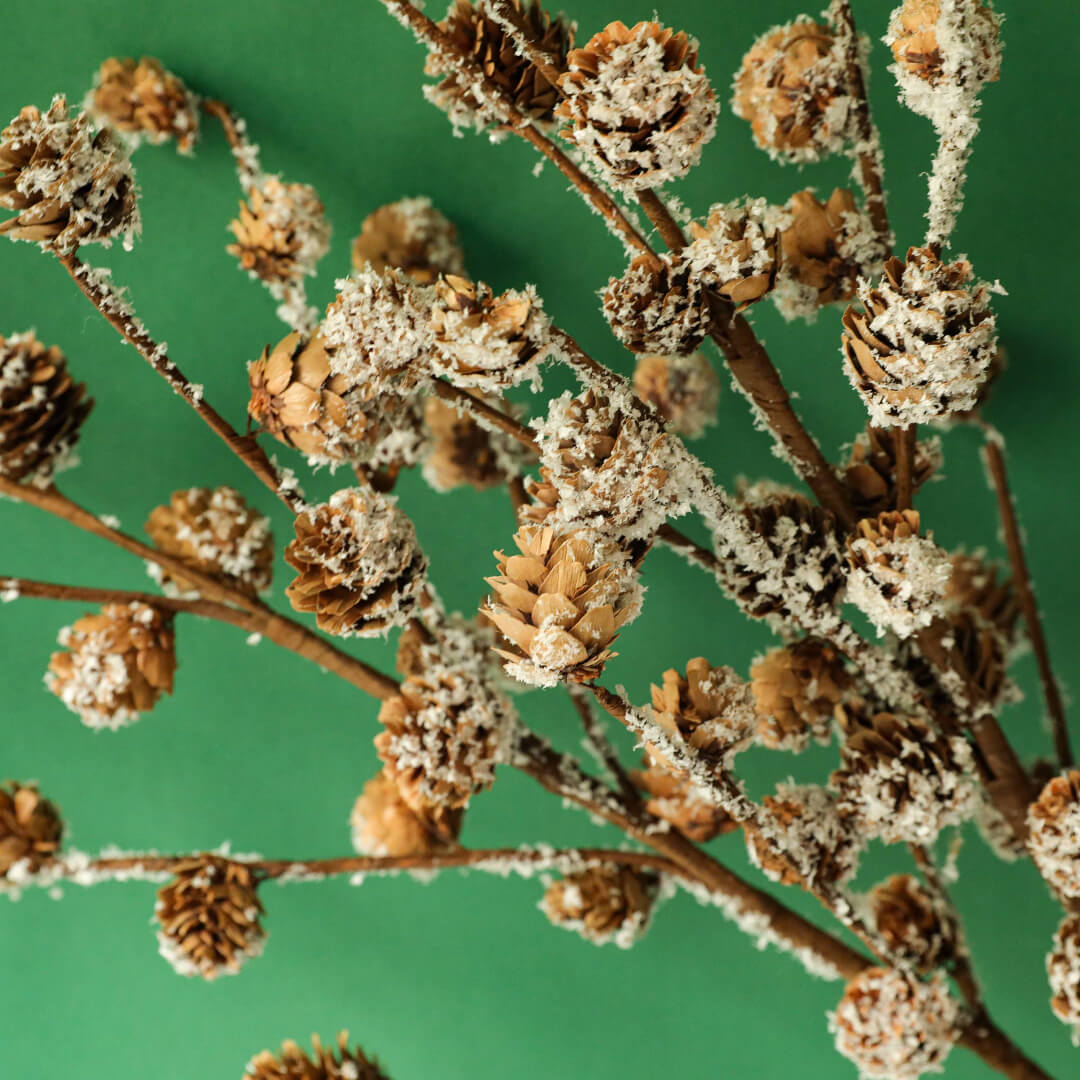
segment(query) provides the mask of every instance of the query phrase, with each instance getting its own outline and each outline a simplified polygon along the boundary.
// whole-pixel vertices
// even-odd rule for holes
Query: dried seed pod
[[[266,935],[259,921],[264,909],[256,894],[257,880],[251,867],[217,855],[205,854],[189,858],[175,867],[173,880],[159,890],[154,914],[158,924],[159,951],[179,974],[212,980],[223,974],[236,974],[247,959],[261,954]]]
[[[577,932],[586,939],[597,945],[613,942],[621,948],[631,947],[646,931],[658,886],[657,876],[622,867],[598,866],[567,875],[549,886],[540,907],[554,925]]]
[[[158,60],[152,57],[144,57],[137,63],[133,58],[114,58],[104,60],[96,76],[89,107],[96,118],[138,139],[144,138],[154,146],[175,138],[180,153],[191,153],[198,137],[199,119],[197,102],[194,96],[176,75],[164,69]]]
[[[565,99],[556,110],[556,116],[569,122],[562,134],[588,155],[611,186],[627,191],[657,187],[683,176],[700,160],[701,150],[715,132],[718,103],[704,71],[698,64],[697,43],[683,32],[675,32],[656,22],[640,22],[630,29],[620,22],[613,22],[568,56],[568,71],[559,80]]]
[[[633,259],[623,277],[610,279],[603,301],[604,313],[615,336],[630,350],[637,353],[660,353],[666,355],[686,355],[692,353],[709,333],[710,315],[707,296],[683,259],[669,254],[659,256],[659,266],[651,256],[642,255]]]
[[[54,474],[76,463],[73,451],[80,435],[81,427],[94,403],[85,397],[85,384],[74,382],[67,368],[67,361],[59,347],[45,347],[32,332],[0,338],[0,476],[16,481],[25,480],[38,486],[48,485]]]
[[[949,994],[946,981],[939,975],[925,983],[909,972],[900,969],[875,967],[866,969],[850,980],[835,1013],[830,1015],[830,1028],[835,1034],[837,1051],[856,1065],[867,1080],[916,1080],[925,1073],[941,1071],[942,1064],[961,1033],[963,1017],[958,1004]]]
[[[333,1047],[324,1047],[317,1035],[312,1036],[312,1056],[308,1055],[298,1044],[291,1040],[285,1040],[279,1054],[263,1051],[255,1056],[247,1066],[243,1080],[391,1080],[375,1059],[369,1058],[358,1045],[351,1050],[348,1046],[348,1032],[344,1031],[338,1035],[336,1052]]]
[[[502,484],[510,477],[519,474],[523,456],[516,441],[501,432],[487,430],[471,414],[432,396],[425,401],[425,420],[432,439],[431,448],[423,467],[424,478],[435,491],[446,492],[468,485],[479,492]],[[498,402],[505,409],[507,403]]]
[[[425,197],[402,199],[378,208],[364,220],[360,234],[354,239],[352,247],[352,262],[354,269],[361,272],[368,269],[379,275],[389,268],[401,269],[417,284],[426,285],[433,284],[440,274],[464,275],[464,254],[458,242],[456,227]]]
[[[21,873],[34,874],[59,851],[64,829],[59,810],[53,803],[41,796],[36,784],[23,784],[16,781],[10,781],[0,786],[0,879],[8,877],[17,865]]]
[[[1050,1001],[1051,1007],[1058,1019],[1072,1027],[1074,1034],[1080,1030],[1080,915],[1068,915],[1061,921],[1054,936],[1052,949],[1046,958],[1046,968],[1052,996]]]
[[[958,944],[957,927],[942,903],[930,893],[910,874],[893,875],[874,887],[870,897],[876,930],[887,946],[890,959],[909,965],[925,975],[946,964],[955,956]]]
[[[803,16],[790,23],[773,28],[758,38],[746,55],[734,82],[733,113],[750,123],[755,143],[779,162],[812,162],[842,150],[848,134],[851,100],[847,93],[844,59],[831,30]]]
[[[750,670],[752,687],[758,717],[757,732],[759,740],[770,749],[787,750],[798,753],[806,749],[812,740],[826,745],[830,739],[835,708],[843,702],[852,689],[853,681],[840,654],[825,642],[812,639],[803,640],[771,650],[753,664]]]
[[[395,781],[384,769],[366,783],[351,812],[350,820],[353,847],[361,855],[397,857],[435,854],[451,850],[450,841],[456,841],[463,820],[461,812],[441,806],[425,805],[423,814],[417,813],[402,796]]]
[[[521,682],[550,687],[562,681],[590,682],[600,675],[607,660],[616,655],[609,650],[621,628],[640,612],[641,592],[634,569],[627,563],[622,552],[590,530],[580,529],[557,535],[551,527],[523,526],[513,539],[521,554],[511,555],[495,552],[500,575],[486,579],[495,593],[482,610],[506,640],[496,651],[504,660],[507,673]]]
[[[943,614],[944,597],[951,571],[950,556],[933,542],[931,535],[919,536],[920,514],[913,510],[885,512],[859,522],[855,534],[848,539],[848,559],[850,567],[847,596],[876,626],[880,635],[889,629],[902,638],[909,637]]]
[[[286,548],[285,559],[299,574],[285,591],[295,611],[316,613],[318,628],[337,636],[384,636],[391,626],[405,624],[415,611],[426,583],[427,561],[419,547],[412,521],[397,507],[395,498],[355,488],[338,490],[327,503],[310,507],[295,519],[296,539]]]
[[[844,481],[850,493],[857,512],[861,518],[870,518],[895,507],[897,499],[896,468],[896,429],[884,429],[868,424],[864,432],[859,433],[853,444],[849,461],[844,471]],[[916,442],[912,458],[911,479],[913,493],[917,492],[940,468],[943,462],[941,442],[938,436]]]
[[[983,283],[972,284],[971,265],[963,259],[947,265],[929,248],[909,248],[906,262],[894,256],[885,261],[883,276],[875,287],[864,282],[857,290],[864,312],[848,308],[843,318],[842,347],[849,379],[863,398],[873,422],[882,428],[945,420],[973,409],[990,373],[997,351],[996,320],[989,304],[990,287]]]
[[[0,235],[68,250],[97,241],[108,246],[117,235],[129,240],[141,230],[134,179],[127,153],[110,129],[104,128],[94,134],[87,113],[71,118],[64,96],[56,97],[44,115],[34,106],[25,107],[0,134],[0,207],[16,211],[16,216],[0,222]]]
[[[703,435],[708,427],[716,423],[716,412],[720,389],[720,381],[709,359],[700,351],[686,356],[646,354],[638,356],[633,377],[633,387],[638,398],[655,409],[672,430],[686,438],[697,438]]]
[[[964,822],[978,811],[978,796],[970,747],[963,738],[937,735],[918,719],[881,713],[872,716],[841,708],[837,713],[846,736],[842,751],[843,765],[830,779],[830,784],[838,793],[841,811],[854,817],[861,832],[870,837],[878,836],[886,843],[905,842],[923,844],[932,842],[942,828]]]
[[[1080,898],[1080,770],[1072,770],[1050,780],[1043,788],[1038,798],[1028,809],[1028,848],[1035,863],[1043,877],[1064,897],[1070,900]]]
[[[151,513],[144,529],[157,549],[182,560],[193,569],[253,597],[270,587],[275,551],[268,519],[250,508],[240,494],[229,486],[215,489],[193,488],[175,492],[167,505],[157,507]],[[151,571],[168,595],[198,595],[199,588],[188,579],[151,564]]]
[[[89,727],[115,729],[134,722],[143,713],[152,709],[163,693],[171,695],[176,664],[172,614],[141,603],[106,604],[97,615],[87,615],[61,631],[57,641],[69,651],[53,653],[46,676],[46,686]]]
[[[670,768],[663,759],[646,751],[643,760],[644,769],[631,771],[630,776],[636,786],[650,796],[646,803],[648,812],[667,821],[695,843],[705,843],[717,836],[726,834],[738,828],[738,824],[726,811],[704,796],[693,783]]]

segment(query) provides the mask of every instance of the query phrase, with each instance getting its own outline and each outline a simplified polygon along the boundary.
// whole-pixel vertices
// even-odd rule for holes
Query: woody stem
[[[239,182],[245,192],[250,191],[257,183],[262,173],[258,159],[258,147],[248,139],[246,122],[221,100],[205,98],[199,101],[200,110],[218,120],[232,152],[236,166]]]
[[[906,426],[893,429],[896,466],[896,510],[901,511],[910,509],[912,505],[913,489],[913,462],[916,444],[917,428],[914,423]]]

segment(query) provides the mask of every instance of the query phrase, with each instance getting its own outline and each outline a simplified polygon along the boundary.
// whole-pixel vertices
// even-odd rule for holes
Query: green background
[[[716,912],[681,894],[661,909],[647,938],[631,951],[594,947],[550,926],[537,910],[539,883],[451,873],[424,887],[406,879],[265,888],[269,946],[241,975],[209,985],[180,978],[155,953],[152,885],[69,886],[59,903],[40,891],[0,907],[0,1076],[238,1078],[253,1051],[345,1027],[401,1080],[531,1078],[854,1076],[832,1049],[824,1015],[841,993],[774,951],[759,952]],[[609,337],[594,294],[623,263],[618,246],[550,168],[534,179],[529,147],[452,137],[444,117],[420,98],[422,52],[377,3],[61,3],[11,4],[0,22],[0,115],[63,91],[78,101],[105,56],[154,54],[198,91],[226,99],[248,118],[267,169],[317,186],[336,231],[312,295],[322,305],[348,266],[349,241],[372,208],[405,195],[428,194],[459,226],[472,273],[500,287],[536,282],[551,313],[597,355],[628,373],[631,359]],[[94,735],[43,689],[41,679],[58,630],[82,608],[25,599],[0,610],[0,775],[37,780],[63,808],[75,846],[189,851],[222,843],[276,857],[328,856],[349,851],[348,812],[374,769],[375,702],[268,643],[250,648],[233,628],[187,621],[180,627],[177,693],[130,730]],[[1011,365],[988,413],[1004,430],[1053,652],[1064,680],[1076,682],[1075,459],[1075,63],[1080,7],[1060,0],[1025,0],[1007,22],[1003,81],[989,88],[956,247],[1010,291],[996,302]],[[81,445],[84,465],[61,479],[71,496],[138,534],[149,510],[180,486],[234,484],[274,517],[280,548],[290,538],[286,516],[75,291],[60,268],[29,245],[0,245],[0,333],[35,328],[44,341],[61,346],[98,401]],[[238,427],[246,404],[245,362],[283,334],[267,295],[241,275],[223,250],[238,194],[222,135],[210,126],[194,160],[149,147],[136,154],[145,232],[134,253],[87,251],[91,263],[113,265],[151,331]],[[1057,915],[1031,866],[998,864],[970,831],[956,888],[993,1013],[1055,1077],[1077,1075],[1067,1031],[1049,1014],[1043,959]],[[827,191],[845,175],[842,161],[797,172],[770,164],[726,105],[728,78],[756,33],[797,13],[788,0],[670,0],[659,16],[701,38],[703,59],[726,103],[716,137],[679,193],[697,211],[748,192],[780,200],[808,183]],[[678,559],[660,550],[646,563],[647,611],[624,636],[611,674],[642,701],[651,678],[699,653],[743,671],[767,641]],[[433,495],[414,473],[399,485],[447,602],[471,610],[482,597],[492,549],[508,543],[512,522],[503,492]],[[833,455],[865,420],[840,368],[835,310],[807,330],[762,305],[753,314],[807,421]],[[147,581],[137,561],[31,509],[0,504],[0,574],[141,589]],[[617,841],[509,770],[469,811],[467,845]],[[898,107],[879,43],[872,96],[885,141],[891,208],[901,247],[919,240],[932,135],[926,122]],[[946,436],[946,482],[927,488],[918,505],[942,544],[1001,547],[972,431]],[[731,390],[701,451],[727,486],[739,476],[787,478]],[[751,752],[739,764],[756,791],[788,775],[822,778],[835,760],[833,748],[796,759]],[[1015,671],[1028,697],[1003,722],[1028,757],[1049,747],[1030,656]],[[580,738],[565,698],[555,691],[521,698],[525,718],[570,749]],[[612,18],[649,18],[651,3],[576,0],[582,40]],[[883,33],[890,2],[860,0],[855,14],[875,40]],[[901,862],[901,854],[876,848],[858,882],[867,885]],[[946,1069],[954,1080],[990,1075],[974,1057],[957,1050]],[[747,865],[738,835],[714,843],[736,869]],[[352,643],[358,655],[389,667],[390,645]],[[325,497],[335,484],[325,472],[309,482],[308,493]],[[813,902],[788,890],[784,899],[816,917]]]

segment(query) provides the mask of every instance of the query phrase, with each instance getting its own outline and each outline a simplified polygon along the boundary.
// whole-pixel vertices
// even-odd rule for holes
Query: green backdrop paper
[[[760,952],[717,912],[682,894],[663,906],[647,938],[631,951],[594,947],[550,926],[537,910],[539,883],[451,873],[426,886],[406,879],[265,888],[269,945],[240,975],[209,985],[179,978],[155,952],[152,885],[67,886],[60,902],[39,891],[0,908],[0,1077],[237,1080],[254,1051],[347,1027],[399,1080],[679,1077],[685,1080],[855,1076],[833,1052],[824,1017],[842,992],[774,951]],[[318,187],[336,234],[311,295],[323,305],[349,264],[349,241],[372,208],[405,195],[428,194],[459,226],[472,273],[500,287],[536,282],[552,315],[601,358],[628,373],[631,359],[608,334],[594,293],[623,265],[620,249],[550,167],[536,179],[527,146],[452,138],[447,120],[420,97],[423,51],[375,2],[48,2],[9,5],[0,23],[0,115],[64,92],[78,101],[106,56],[154,54],[198,91],[226,99],[249,120],[267,169]],[[36,780],[63,808],[77,847],[191,850],[231,841],[235,850],[306,858],[347,852],[349,807],[375,766],[375,703],[291,656],[220,625],[182,622],[176,695],[128,731],[93,735],[44,690],[41,680],[57,631],[83,608],[26,599],[0,609],[0,775]],[[1056,0],[1009,4],[1003,81],[988,88],[957,247],[1010,291],[996,302],[1011,365],[989,412],[1009,437],[1010,463],[1055,660],[1064,679],[1076,681],[1076,466],[1075,63],[1080,7]],[[179,486],[234,484],[273,516],[280,549],[289,537],[285,515],[75,291],[60,268],[27,244],[0,244],[0,334],[31,328],[61,346],[98,401],[80,449],[85,463],[61,481],[73,497],[138,534],[149,510]],[[151,331],[234,424],[243,423],[247,361],[285,333],[266,294],[243,277],[223,248],[239,195],[222,135],[210,123],[194,160],[164,148],[137,152],[145,233],[133,252],[87,250],[91,263],[113,266]],[[996,863],[970,830],[956,887],[994,1015],[1057,1078],[1077,1075],[1076,1051],[1048,1008],[1043,961],[1057,913],[1030,865]],[[701,653],[744,671],[767,641],[678,559],[661,550],[648,557],[646,614],[624,636],[611,672],[639,701],[664,669]],[[447,602],[469,610],[481,599],[493,549],[509,542],[512,521],[503,493],[433,495],[414,473],[399,485]],[[833,455],[865,420],[840,368],[835,310],[812,327],[786,326],[765,304],[753,314],[808,423]],[[28,508],[0,504],[0,573],[139,589],[148,580],[135,560]],[[843,182],[843,162],[797,171],[770,164],[725,104],[717,135],[678,194],[697,210],[748,192],[780,201],[799,187]],[[466,844],[616,842],[509,770],[469,811]],[[927,123],[897,106],[879,42],[871,94],[884,138],[892,214],[901,247],[919,239],[932,134]],[[973,431],[946,436],[947,480],[918,497],[924,519],[943,544],[1001,547]],[[787,0],[671,0],[658,14],[702,39],[702,57],[721,94],[754,35],[799,11]],[[741,475],[787,477],[730,389],[701,452],[728,486]],[[835,760],[833,748],[796,759],[753,752],[739,762],[755,791],[788,775],[822,778]],[[1049,747],[1030,656],[1016,666],[1027,697],[1003,722],[1026,756]],[[571,749],[580,737],[564,697],[553,691],[520,698],[526,720]],[[652,3],[574,0],[583,39],[611,19],[649,18]],[[891,3],[857,1],[860,27],[880,39]],[[900,854],[876,848],[859,880],[864,885],[899,864]],[[959,1049],[947,1063],[950,1080],[991,1075]],[[714,844],[733,867],[751,874],[737,834]],[[388,668],[391,646],[354,642],[349,649]],[[325,472],[309,482],[309,494],[326,496],[335,483]],[[788,889],[784,900],[816,918],[814,903]],[[279,561],[275,604],[289,577]]]

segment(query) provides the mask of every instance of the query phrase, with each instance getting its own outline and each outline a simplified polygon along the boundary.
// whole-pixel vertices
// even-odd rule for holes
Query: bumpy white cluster
[[[1067,899],[1080,899],[1080,772],[1075,770],[1065,775],[1055,777],[1049,781],[1028,813],[1028,848],[1043,877]]]
[[[1051,1006],[1055,1014],[1062,1022],[1071,1026],[1073,1045],[1080,1045],[1080,916],[1072,915],[1062,920],[1055,934],[1052,951],[1046,957],[1047,974],[1052,993]]]

